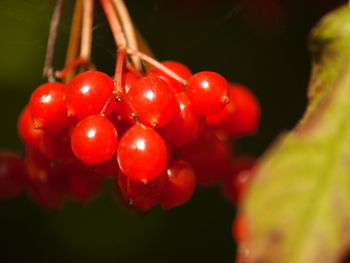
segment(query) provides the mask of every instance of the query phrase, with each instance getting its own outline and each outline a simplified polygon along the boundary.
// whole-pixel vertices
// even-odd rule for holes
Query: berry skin
[[[167,147],[165,142],[159,134],[152,128],[140,124],[136,124],[127,131],[125,133],[120,140],[117,151],[118,160],[119,166],[123,173],[136,182],[148,183],[148,182],[153,180],[162,174],[166,166],[167,158]]]
[[[176,96],[178,103],[179,107],[172,120],[166,125],[160,128],[159,130],[162,135],[169,143],[178,147],[182,147],[198,138],[202,132],[204,128],[205,124],[205,120],[204,116],[198,114],[193,111],[189,103],[188,99],[184,93],[177,93]]]
[[[217,134],[210,130],[206,130],[200,137],[199,139],[188,144],[183,148],[179,152],[181,159],[188,161],[194,170],[197,177],[198,184],[205,185],[209,185],[216,182],[226,176],[230,171],[230,159],[231,157],[230,146],[227,141],[221,138]]]
[[[203,71],[205,72],[200,72],[194,75],[190,78],[187,86],[186,87],[186,94],[189,100],[194,111],[200,114],[204,115],[208,115],[217,113],[224,108],[228,101],[229,91],[229,87],[227,82],[224,77],[216,73],[212,72],[207,72]]]
[[[42,85],[35,89],[30,98],[29,106],[31,114],[35,127],[50,131],[57,131],[62,129],[68,127],[70,123],[70,119],[67,114],[67,110],[66,106],[65,97],[66,86],[60,83],[56,82],[51,82]]]
[[[166,171],[167,177],[167,181],[162,195],[160,201],[164,210],[166,210],[182,205],[190,200],[195,190],[196,184],[196,178],[193,170],[189,164],[185,161],[179,160],[180,161],[175,161],[170,164],[169,165]]]
[[[40,129],[35,128],[34,123],[31,116],[30,110],[28,106],[26,106],[22,111],[19,117],[17,125],[18,134],[22,141],[24,143],[30,147],[35,149],[39,149],[40,145],[41,138],[43,135],[43,131]]]
[[[24,181],[26,170],[25,166],[24,161],[20,156],[14,153],[10,152],[0,152],[0,200],[6,200],[11,199],[17,197],[21,193],[24,188]]]
[[[169,86],[173,89],[174,89],[175,93],[183,91],[184,87],[182,83],[171,77],[165,73],[161,70],[155,67],[153,67],[148,71],[148,75],[153,75],[161,78],[165,81],[166,81]],[[165,66],[169,69],[176,73],[177,75],[186,80],[188,80],[192,75],[192,73],[189,68],[182,64],[174,61],[165,61],[161,63],[161,64]]]
[[[68,192],[69,196],[73,198],[77,203],[86,203],[92,200],[102,189],[103,177],[99,174],[92,168],[83,163],[77,161],[67,166],[68,184]]]
[[[136,182],[132,180],[127,176],[122,173],[120,173],[118,177],[118,185],[120,190],[123,197],[128,203],[130,205],[136,209],[140,211],[144,212],[148,211],[159,203],[160,196],[164,189],[165,183],[167,179],[164,173],[163,174],[147,184]]]
[[[165,81],[160,78],[153,76],[148,76],[139,80],[135,83],[133,87],[127,94],[128,98],[135,109],[136,113],[137,113],[141,123],[155,127],[160,127],[170,122],[174,115],[176,111],[178,106],[177,101],[174,94]]]
[[[228,176],[223,179],[223,188],[224,194],[228,200],[234,204],[241,204],[245,195],[246,191],[250,184],[252,177],[254,173],[253,168],[256,162],[254,158],[249,156],[241,156],[243,157],[236,158],[232,164],[232,171]]]
[[[89,165],[94,165],[109,160],[114,154],[116,150],[118,141],[118,137],[117,132],[114,126],[111,121],[104,117],[100,115],[92,115],[80,121],[75,127],[72,133],[71,138],[71,143],[72,149],[76,157],[83,162]]]
[[[243,86],[236,84],[230,84],[230,103],[225,106],[219,113],[212,115],[206,116],[206,122],[209,127],[218,128],[223,130],[228,133],[231,137],[235,138],[240,137],[246,135],[251,135],[255,133],[258,127],[260,116],[260,106],[258,101],[252,92]]]
[[[112,78],[105,74],[101,72],[95,71],[88,71],[79,74],[71,80],[67,87],[66,94],[66,102],[69,114],[75,116],[80,119],[82,119],[88,116],[100,113],[106,103],[112,95],[114,88],[114,84]],[[105,114],[107,115],[114,109],[115,105],[114,99],[111,102],[107,108]]]
[[[27,176],[27,188],[29,196],[39,205],[46,208],[53,210],[59,210],[63,208],[64,203],[64,199],[67,187],[67,182],[65,166],[64,165],[49,161],[43,154],[38,151],[33,149],[27,148],[26,154]]]
[[[75,159],[75,157],[72,151],[68,131],[69,130],[65,129],[60,131],[54,132],[43,132],[43,134],[40,141],[40,150],[46,157],[47,158],[52,161],[70,161],[74,159]]]

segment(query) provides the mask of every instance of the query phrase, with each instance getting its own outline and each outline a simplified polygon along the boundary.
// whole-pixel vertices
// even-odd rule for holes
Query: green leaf
[[[309,103],[305,115],[296,128],[281,137],[262,158],[257,168],[256,177],[249,190],[246,201],[242,209],[246,216],[249,229],[249,239],[247,246],[250,250],[252,262],[304,263],[327,263],[338,262],[350,246],[350,9],[347,5],[326,16],[312,32],[310,42],[310,47],[313,57],[313,66],[308,95]]]

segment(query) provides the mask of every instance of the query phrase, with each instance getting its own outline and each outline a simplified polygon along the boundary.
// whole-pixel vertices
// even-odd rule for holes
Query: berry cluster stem
[[[49,82],[54,82],[55,80],[53,67],[53,63],[55,50],[57,35],[58,28],[61,16],[63,4],[64,0],[57,0],[57,1],[51,21],[50,28],[49,36],[48,40],[46,57],[43,71],[43,75],[47,77]]]

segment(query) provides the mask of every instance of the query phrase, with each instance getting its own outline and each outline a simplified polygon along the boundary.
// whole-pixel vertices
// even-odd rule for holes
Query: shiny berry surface
[[[166,210],[182,205],[190,200],[195,190],[196,186],[196,179],[195,174],[193,170],[189,164],[185,161],[179,160],[180,161],[175,161],[169,164],[166,171],[167,181],[160,201],[164,210]]]
[[[179,147],[181,147],[198,138],[201,134],[204,128],[205,124],[205,117],[194,112],[191,107],[189,103],[188,99],[184,93],[177,93],[176,96],[178,103],[178,109],[173,118],[168,124],[160,128],[159,130],[162,135],[169,143]]]
[[[136,124],[127,131],[125,133],[120,140],[118,147],[117,153],[119,166],[123,173],[134,181],[139,182],[146,183],[153,180],[162,174],[165,169],[167,160],[167,147],[165,142],[159,134],[154,129],[140,124]]]
[[[2,151],[0,154],[0,200],[5,200],[17,197],[21,193],[24,188],[24,181],[26,170],[25,166],[24,159],[17,154],[10,152]]]
[[[76,157],[83,162],[90,165],[94,165],[109,160],[114,154],[116,150],[118,141],[118,137],[117,132],[113,124],[107,118],[100,115],[92,115],[80,121],[75,127],[72,133],[71,138],[71,143],[72,149]]]
[[[194,111],[199,114],[208,115],[217,113],[224,108],[228,101],[229,95],[229,87],[227,82],[224,77],[216,73],[212,72],[205,72],[200,72],[194,75],[190,78],[187,86],[186,87],[186,94],[189,100]]]
[[[75,116],[80,119],[84,118],[91,115],[100,113],[106,103],[112,95],[114,88],[114,84],[112,78],[105,74],[101,72],[95,71],[86,71],[88,72],[81,73],[72,79],[70,83],[68,84],[66,94],[66,101],[69,114]],[[115,105],[114,103],[110,103],[106,111],[107,116],[113,109]]]
[[[153,76],[147,76],[137,81],[131,90],[127,94],[128,98],[132,104],[139,118],[141,123],[155,127],[160,127],[170,122],[174,115],[177,109],[177,101],[174,94],[165,81],[160,78]]]
[[[134,181],[127,176],[122,173],[120,173],[118,177],[118,185],[123,197],[128,204],[140,211],[144,212],[149,210],[158,204],[160,196],[163,191],[167,179],[164,174],[158,177],[154,180],[146,184]]]
[[[31,116],[30,110],[28,106],[26,106],[22,111],[19,117],[17,125],[17,128],[20,139],[31,148],[39,149],[40,145],[41,137],[42,139],[43,132],[41,129],[35,128],[35,126]]]
[[[166,81],[169,86],[174,89],[175,92],[182,92],[184,88],[183,84],[175,79],[171,77],[163,71],[155,67],[152,67],[148,72],[149,75],[153,75],[161,78],[165,81]],[[172,71],[185,80],[188,80],[192,75],[192,73],[188,67],[178,62],[172,61],[164,61],[160,63],[165,66]]]
[[[62,129],[68,127],[70,123],[70,119],[67,114],[67,109],[65,99],[66,86],[61,83],[55,82],[50,82],[40,86],[36,89],[33,92],[30,99],[29,106],[33,120],[35,126],[46,130],[53,131],[57,131]]]

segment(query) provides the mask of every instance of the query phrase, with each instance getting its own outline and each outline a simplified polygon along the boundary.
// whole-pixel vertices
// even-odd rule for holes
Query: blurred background
[[[327,12],[346,2],[339,0],[192,0],[126,0],[131,16],[159,60],[176,60],[187,65],[195,72],[206,70],[219,72],[231,81],[244,84],[254,91],[262,104],[262,118],[259,132],[256,136],[242,139],[233,146],[235,154],[248,153],[255,156],[260,156],[280,133],[292,128],[301,116],[306,104],[306,92],[310,70],[310,58],[307,48],[308,35],[313,25]],[[183,262],[233,262],[236,248],[231,236],[231,224],[235,214],[235,208],[227,202],[217,188],[200,189],[189,203],[181,207],[165,212],[158,208],[145,215],[139,215],[130,211],[119,204],[113,194],[114,182],[106,183],[104,194],[94,201],[85,206],[68,203],[62,212],[51,212],[40,208],[24,196],[16,200],[0,203],[0,262],[7,262],[92,262]],[[31,92],[46,80],[41,78],[51,15],[55,4],[55,0],[0,0],[0,107],[1,132],[0,137],[0,149],[24,150],[16,132],[17,117],[28,100]],[[114,70],[115,50],[113,39],[100,6],[96,4],[96,12],[93,48],[93,59],[99,70],[112,74]],[[62,67],[69,34],[69,28],[74,1],[65,1],[63,17],[59,30],[58,48],[55,63],[58,70]]]

